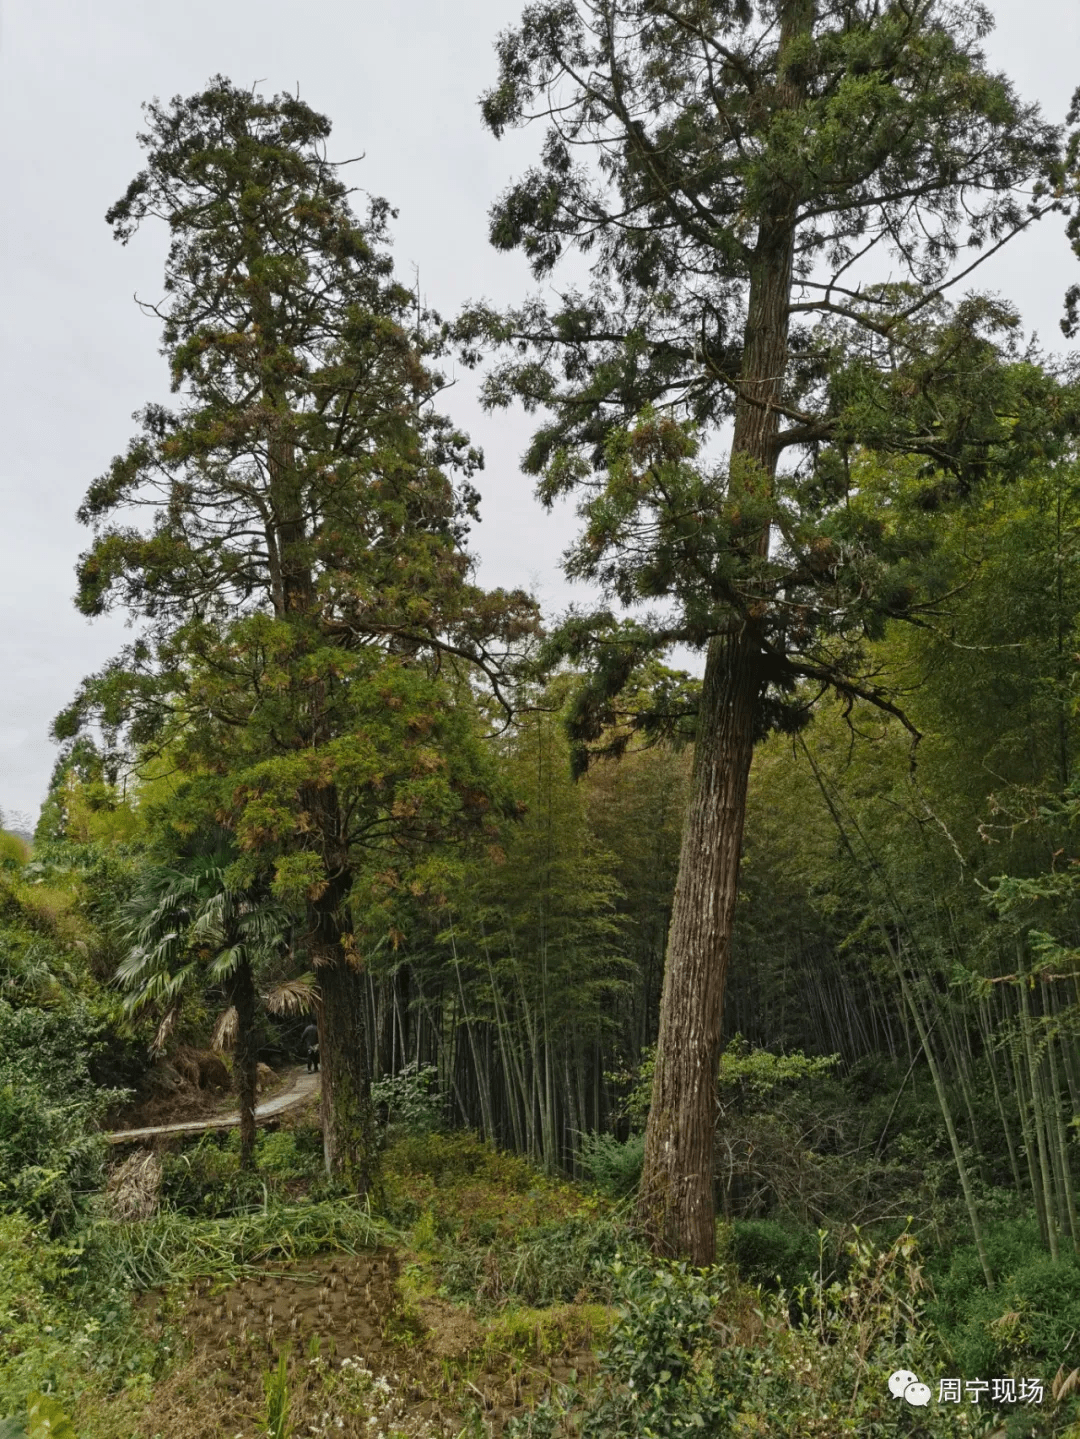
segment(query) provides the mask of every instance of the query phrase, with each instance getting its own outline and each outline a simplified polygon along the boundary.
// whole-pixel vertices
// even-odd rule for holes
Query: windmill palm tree
[[[227,1005],[217,1020],[212,1044],[219,1049],[234,1047],[234,1077],[239,1097],[242,1168],[254,1167],[257,1058],[254,1021],[259,1003],[275,1014],[310,1010],[318,996],[311,974],[278,981],[262,992],[258,987],[291,952],[289,914],[263,892],[235,884],[229,878],[230,855],[219,850],[172,866],[162,865],[149,869],[126,909],[128,953],[116,971],[116,981],[127,991],[123,1008],[131,1014],[155,1005],[161,1015],[151,1051],[160,1053],[179,1014],[184,994],[197,985],[222,985]]]

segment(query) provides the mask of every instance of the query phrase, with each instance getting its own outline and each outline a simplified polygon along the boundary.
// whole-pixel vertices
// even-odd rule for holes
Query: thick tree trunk
[[[375,1186],[377,1155],[374,1113],[371,1098],[371,1063],[367,1027],[369,983],[361,962],[342,942],[350,876],[346,853],[340,840],[341,827],[336,790],[330,786],[305,796],[307,813],[318,816],[318,831],[324,838],[322,859],[329,878],[325,889],[310,911],[313,934],[313,956],[320,994],[317,1017],[321,1079],[320,1111],[326,1173],[346,1183],[353,1194],[367,1196]]]
[[[321,1086],[321,1117],[326,1174],[340,1179],[356,1194],[364,1197],[372,1191],[376,1177],[376,1140],[368,1058],[364,1041],[365,978],[361,970],[349,963],[339,943],[320,948],[318,974],[321,998],[318,1015]]]
[[[692,796],[684,833],[661,1005],[660,1026],[638,1217],[659,1253],[688,1255],[695,1264],[710,1264],[715,1256],[713,1149],[723,998],[736,896],[747,786],[753,743],[754,711],[760,683],[757,649],[743,634],[715,638],[710,645],[702,697]]]
[[[236,1010],[237,1022],[234,1070],[239,1103],[240,1125],[240,1165],[243,1170],[253,1169],[255,1164],[257,1067],[257,1054],[254,1031],[256,1000],[254,979],[250,963],[245,961],[237,968],[232,987],[232,1002]]]
[[[701,696],[692,793],[684,831],[662,993],[660,1025],[637,1218],[659,1253],[687,1255],[695,1264],[707,1265],[715,1259],[715,1206],[713,1184],[713,1143],[724,993],[738,883],[740,854],[757,706],[764,678],[758,626],[767,598],[746,590],[741,615],[733,615],[731,629],[710,641]],[[780,400],[788,361],[788,332],[798,198],[792,182],[779,181],[762,212],[751,265],[743,361],[739,379],[729,481],[729,499],[737,510],[739,497],[769,495],[777,468]],[[786,56],[796,41],[813,31],[815,0],[787,0],[782,9],[776,91],[793,110],[804,101],[800,86],[788,72]],[[731,544],[747,559],[768,555],[769,526],[748,521],[735,525]]]

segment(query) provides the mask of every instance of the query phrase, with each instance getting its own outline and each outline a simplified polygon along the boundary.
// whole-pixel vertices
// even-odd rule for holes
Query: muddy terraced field
[[[255,1439],[266,1410],[265,1377],[286,1355],[290,1419],[296,1439],[325,1435],[351,1439],[405,1436],[409,1439],[449,1439],[460,1434],[471,1415],[484,1421],[479,1433],[500,1436],[509,1417],[530,1407],[551,1385],[592,1370],[595,1362],[587,1347],[525,1358],[486,1352],[481,1328],[468,1311],[432,1298],[404,1308],[397,1285],[401,1260],[390,1250],[361,1255],[323,1255],[286,1265],[276,1262],[237,1283],[198,1282],[184,1299],[151,1293],[142,1301],[148,1323],[159,1342],[178,1348],[181,1358],[167,1378],[155,1386],[137,1439]]]

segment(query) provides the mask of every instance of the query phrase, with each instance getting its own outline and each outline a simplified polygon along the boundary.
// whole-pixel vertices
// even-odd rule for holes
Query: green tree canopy
[[[989,472],[1055,443],[1067,405],[1036,366],[1007,344],[1017,317],[986,296],[946,301],[975,265],[1057,202],[1065,181],[1058,133],[986,66],[979,45],[991,22],[988,10],[935,0],[717,0],[551,0],[531,5],[498,42],[499,78],[481,104],[494,134],[529,123],[544,127],[540,159],[494,206],[490,238],[498,248],[523,250],[540,280],[571,250],[591,263],[592,284],[500,314],[478,305],[459,324],[466,348],[486,339],[508,347],[487,381],[492,405],[519,399],[546,412],[525,459],[545,499],[576,492],[584,523],[567,568],[604,586],[610,607],[570,620],[554,643],[554,655],[597,659],[578,735],[591,741],[609,724],[616,694],[643,660],[679,641],[706,651],[691,799],[670,937],[640,1215],[660,1246],[710,1261],[715,1247],[710,1172],[713,1093],[752,744],[770,726],[802,723],[809,698],[830,688],[890,706],[864,649],[890,616],[913,616],[935,586],[923,569],[927,530],[898,523],[898,508],[925,514],[968,492]],[[859,460],[866,451],[918,457],[919,468],[870,486]],[[710,454],[731,419],[730,456],[720,464]]]
[[[170,755],[186,777],[176,822],[193,830],[215,822],[235,834],[242,853],[234,879],[251,883],[271,864],[277,897],[304,902],[323,996],[324,1122],[328,1162],[362,1188],[368,1181],[370,1121],[364,1056],[355,1035],[359,961],[347,904],[360,878],[392,888],[408,855],[484,822],[493,780],[472,720],[470,673],[498,688],[507,649],[533,626],[533,606],[524,594],[484,593],[472,583],[463,541],[476,501],[468,480],[481,458],[432,404],[444,381],[430,366],[438,351],[437,329],[393,276],[387,245],[388,204],[374,199],[361,220],[325,147],[330,122],[289,95],[266,100],[219,77],[201,95],[147,107],[146,166],[106,218],[125,244],[147,218],[166,220],[172,237],[159,316],[177,404],[145,408],[138,437],[89,490],[79,515],[96,533],[79,566],[78,606],[89,616],[120,607],[142,623],[135,642],[84,687],[55,727],[62,739],[98,722],[109,744]]]

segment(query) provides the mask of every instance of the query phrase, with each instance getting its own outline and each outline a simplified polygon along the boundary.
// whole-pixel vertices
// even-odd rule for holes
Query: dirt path
[[[204,1119],[110,1132],[105,1137],[112,1144],[139,1141],[159,1135],[220,1129],[238,1126],[240,1121],[239,1112]],[[256,1107],[256,1121],[279,1114],[301,1103],[312,1095],[319,1092],[321,1075],[296,1069],[285,1089]]]

